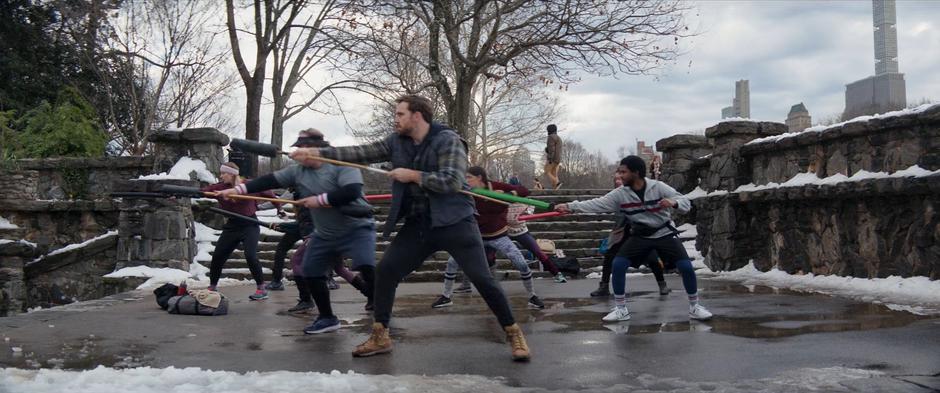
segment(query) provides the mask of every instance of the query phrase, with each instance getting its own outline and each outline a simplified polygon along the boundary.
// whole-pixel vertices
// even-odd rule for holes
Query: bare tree
[[[411,50],[403,55],[420,65],[430,78],[429,86],[436,90],[446,109],[448,123],[467,138],[474,107],[474,91],[481,78],[505,78],[516,73],[524,77],[539,76],[549,84],[565,85],[578,80],[575,71],[584,71],[600,75],[647,73],[676,58],[679,39],[689,34],[682,15],[689,6],[677,0],[635,0],[615,1],[577,0],[534,1],[518,0],[443,0],[396,2],[376,0],[363,6],[360,11],[370,23],[363,23],[362,28],[370,30],[369,36],[379,38],[385,35],[375,32],[389,29],[388,25],[404,25],[428,36],[427,56],[423,58],[414,57]],[[389,42],[384,48],[394,49],[399,46]],[[425,86],[419,86],[415,91],[424,90]]]
[[[565,147],[562,153],[561,166],[559,173],[559,179],[568,188],[613,188],[613,174],[617,166],[599,151],[591,153],[579,143],[574,141],[565,141]]]
[[[341,108],[341,103],[336,99],[335,92],[344,89],[359,90],[364,81],[350,76],[354,73],[351,66],[355,53],[357,38],[346,31],[345,27],[355,21],[345,1],[328,0],[308,4],[295,25],[276,43],[273,52],[271,87],[273,110],[271,136],[271,144],[283,146],[283,124],[292,117],[305,110],[327,111],[314,105],[331,98],[335,108]],[[271,167],[280,168],[281,157],[274,157]],[[314,78],[308,78],[314,69],[322,73]],[[305,94],[298,94],[301,89]]]
[[[116,61],[109,63],[118,66],[110,72],[100,74],[119,79],[105,84],[109,89],[108,96],[121,96],[129,101],[131,120],[127,129],[120,130],[114,135],[122,147],[132,154],[144,154],[148,148],[146,137],[155,130],[168,127],[205,126],[225,127],[229,122],[222,114],[226,93],[232,85],[223,69],[227,55],[216,43],[217,33],[207,29],[214,17],[211,3],[195,0],[166,1],[142,0],[125,2],[120,10],[111,19],[105,54]],[[111,124],[121,123],[116,119],[112,119]],[[110,116],[118,116],[113,109]]]
[[[258,141],[260,134],[260,112],[269,57],[276,47],[290,31],[298,15],[307,4],[306,0],[259,0],[247,1],[248,5],[242,4],[238,8],[252,8],[253,18],[248,27],[243,28],[236,20],[236,9],[235,0],[226,0],[226,25],[234,61],[246,93],[246,104],[245,139]],[[239,40],[239,33],[251,35],[254,43],[254,63],[251,69],[248,68]],[[257,169],[257,158],[254,156],[252,166]]]

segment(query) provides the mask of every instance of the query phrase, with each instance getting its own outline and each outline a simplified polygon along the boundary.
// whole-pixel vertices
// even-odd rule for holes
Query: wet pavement
[[[455,295],[452,308],[430,309],[441,287],[436,283],[404,284],[400,286],[391,332],[396,347],[391,355],[362,359],[351,358],[350,350],[368,336],[370,320],[362,308],[365,299],[347,285],[333,292],[334,310],[345,326],[335,333],[311,336],[302,333],[312,316],[296,316],[283,312],[295,303],[295,288],[273,293],[268,301],[252,302],[246,298],[254,289],[248,286],[222,288],[231,299],[230,315],[218,317],[170,315],[156,307],[150,292],[122,294],[105,300],[0,319],[0,367],[88,369],[101,365],[114,367],[171,366],[236,371],[353,371],[369,374],[472,374],[496,378],[507,386],[564,390],[633,389],[660,391],[801,391],[800,381],[813,380],[831,383],[832,391],[930,391],[940,388],[940,318],[890,310],[887,306],[768,288],[699,280],[704,304],[717,315],[709,322],[688,321],[687,304],[678,276],[667,276],[674,293],[661,297],[651,276],[628,278],[631,322],[606,324],[599,319],[611,308],[612,300],[586,297],[596,286],[597,280],[577,280],[564,284],[538,279],[535,288],[547,306],[544,310],[528,310],[520,282],[502,282],[534,353],[531,363],[511,363],[502,332],[478,295]]]

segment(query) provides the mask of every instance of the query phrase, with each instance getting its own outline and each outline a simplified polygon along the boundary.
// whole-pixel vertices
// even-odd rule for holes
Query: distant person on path
[[[660,156],[654,155],[651,161],[650,166],[650,178],[656,180],[661,180],[661,174],[662,160]]]
[[[689,318],[699,320],[706,320],[712,318],[712,313],[699,303],[696,276],[689,257],[677,236],[678,232],[671,219],[670,208],[685,212],[690,211],[691,203],[674,189],[662,182],[646,178],[646,164],[642,158],[632,155],[626,157],[621,161],[617,171],[625,185],[610,192],[604,196],[586,201],[579,201],[556,205],[555,210],[562,213],[575,212],[615,212],[623,208],[631,224],[631,236],[621,248],[613,261],[611,277],[616,307],[601,320],[606,322],[627,321],[630,317],[625,298],[626,272],[632,261],[644,260],[650,252],[655,251],[667,264],[674,264],[679,271],[689,299]]]
[[[559,180],[558,174],[562,152],[562,142],[560,138],[557,134],[557,127],[555,124],[551,124],[547,126],[548,135],[547,140],[547,145],[545,149],[546,157],[546,163],[544,167],[544,173],[548,176],[552,183],[552,189],[559,189],[562,184]]]
[[[544,190],[544,187],[538,178],[535,178],[533,181],[534,186],[533,188],[537,190]]]
[[[257,248],[260,235],[260,229],[257,223],[233,217],[226,219],[212,256],[209,275],[210,281],[209,290],[215,291],[225,262],[240,243],[250,272],[257,285],[255,293],[249,296],[249,300],[263,300],[268,298],[268,294],[265,288],[262,267],[257,255]],[[235,163],[227,162],[220,167],[221,182],[204,187],[200,191],[209,192],[217,192],[244,184],[242,179],[239,175],[239,168]],[[251,200],[236,200],[224,198],[219,196],[219,208],[256,219],[257,206],[258,202]],[[276,198],[273,192],[267,191],[251,195]],[[280,213],[280,204],[275,204],[276,207]]]
[[[518,178],[515,174],[512,174],[509,179],[508,182],[510,185],[519,186],[521,185],[521,183]]]

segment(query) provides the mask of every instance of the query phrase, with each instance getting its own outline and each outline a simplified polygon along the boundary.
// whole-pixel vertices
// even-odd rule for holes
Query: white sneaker
[[[631,318],[629,311],[626,307],[616,307],[608,314],[601,319],[606,322],[627,321]]]
[[[689,315],[690,319],[701,320],[707,320],[709,319],[714,315],[705,308],[705,307],[699,304],[693,305],[695,306],[690,306]]]

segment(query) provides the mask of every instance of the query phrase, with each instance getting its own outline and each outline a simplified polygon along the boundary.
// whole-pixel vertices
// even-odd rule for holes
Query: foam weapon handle
[[[289,154],[280,150],[276,145],[243,139],[232,138],[229,146],[233,149],[241,151],[260,155],[268,157],[275,157],[281,154]]]
[[[206,194],[198,188],[168,184],[161,184],[158,189],[159,192],[169,195],[202,197]]]
[[[550,209],[553,207],[550,203],[529,198],[520,197],[509,193],[496,192],[494,191],[482,188],[475,188],[470,191],[476,194],[512,203],[520,203],[533,206],[540,209]]]
[[[257,224],[261,226],[267,227],[279,232],[286,232],[278,229],[276,223],[267,223],[259,220],[255,218],[236,213],[219,208],[215,207],[208,207],[208,210],[226,216]]]
[[[566,215],[566,213],[557,212],[549,212],[533,214],[529,215],[522,215],[518,216],[517,220],[522,221],[526,221],[559,216]]]

